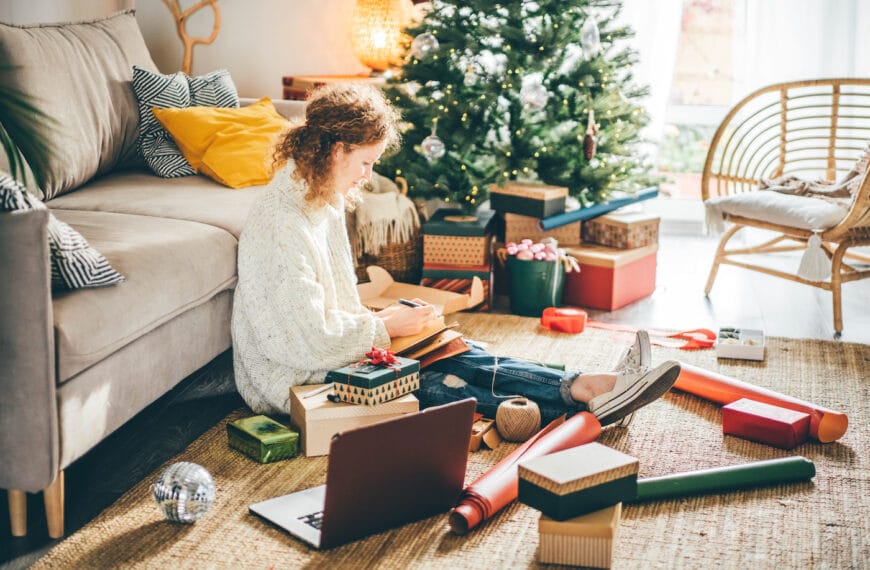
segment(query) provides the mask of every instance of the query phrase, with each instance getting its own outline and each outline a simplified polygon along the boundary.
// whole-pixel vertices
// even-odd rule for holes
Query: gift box
[[[372,424],[419,410],[419,402],[413,394],[407,394],[389,402],[372,406],[363,406],[340,402],[332,402],[327,398],[333,391],[324,389],[322,385],[313,385],[293,386],[290,391],[291,405],[291,422],[299,431],[302,450],[308,457],[328,454],[332,436],[341,431]],[[313,394],[306,397],[309,392]]]
[[[483,286],[483,302],[474,307],[468,307],[471,309],[487,311],[492,307],[493,284],[494,276],[492,264],[477,266],[459,266],[444,264],[424,264],[420,285],[437,289],[470,295],[472,291],[473,281],[476,276]]]
[[[589,514],[563,521],[557,521],[544,515],[540,516],[538,526],[539,538],[538,561],[542,563],[601,568],[607,568],[611,566],[613,547],[617,535],[621,512],[622,502]]]
[[[642,247],[658,243],[658,236],[660,217],[644,213],[621,213],[616,212],[605,215],[598,216],[582,223],[582,241],[623,249],[630,249]]]
[[[718,358],[731,358],[764,361],[765,341],[763,331],[754,329],[743,329],[732,327],[721,327],[718,333],[716,345],[716,354]]]
[[[581,225],[579,221],[548,230],[541,230],[539,223],[541,219],[512,213],[503,213],[505,232],[505,242],[519,242],[523,239],[530,239],[536,242],[540,242],[545,238],[554,238],[560,246],[571,245],[580,245]]]
[[[791,449],[805,442],[809,436],[810,418],[809,414],[743,398],[722,407],[723,434],[732,435],[753,441],[767,444],[784,449]]]
[[[297,456],[299,440],[299,433],[264,415],[259,415],[228,422],[226,426],[229,446],[239,451],[261,463],[268,463],[291,458]]]
[[[490,264],[494,223],[494,211],[484,211],[470,216],[454,209],[440,209],[427,221],[423,224],[423,254],[424,264],[444,264],[456,266],[478,266]]]
[[[528,183],[512,181],[500,186],[490,185],[490,207],[494,210],[501,213],[513,213],[536,218],[543,218],[564,212],[569,188],[535,183]]]
[[[564,304],[607,310],[615,310],[637,300],[652,294],[655,288],[656,274],[657,244],[626,250],[597,245],[584,245],[574,248],[565,248],[567,253],[578,261],[581,271],[567,273],[563,299]]]
[[[519,479],[518,500],[539,510],[549,517],[561,521],[599,510],[636,497],[638,465],[638,459],[597,443],[593,442],[519,463],[518,473]]]
[[[327,373],[326,382],[332,382],[334,386],[334,393],[340,401],[360,405],[372,406],[396,399],[419,388],[420,361],[394,355],[395,362],[391,364],[355,363]]]

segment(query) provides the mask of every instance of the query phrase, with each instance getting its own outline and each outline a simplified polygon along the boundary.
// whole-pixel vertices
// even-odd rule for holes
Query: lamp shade
[[[352,17],[352,47],[362,63],[375,70],[382,71],[392,66],[401,64],[406,48],[407,39],[402,30],[411,22],[413,8],[411,0],[357,0]]]

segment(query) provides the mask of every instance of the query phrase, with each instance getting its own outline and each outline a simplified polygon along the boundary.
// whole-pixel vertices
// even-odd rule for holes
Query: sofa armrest
[[[37,491],[46,487],[53,481],[58,471],[59,443],[54,359],[53,322],[49,252],[47,237],[48,210],[0,212],[0,276],[0,356],[0,488]]]
[[[276,99],[272,99],[272,102],[279,113],[283,116],[289,119],[303,119],[305,112],[305,101],[296,101]],[[246,106],[256,102],[259,99],[249,98],[240,98],[240,106]]]

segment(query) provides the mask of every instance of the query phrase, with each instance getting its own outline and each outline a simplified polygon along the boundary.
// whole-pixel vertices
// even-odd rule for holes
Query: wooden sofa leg
[[[843,258],[847,250],[851,246],[847,242],[843,242],[838,246],[833,255],[831,261],[832,265],[831,270],[831,287],[833,307],[834,333],[834,339],[837,340],[841,338],[843,326],[842,305],[842,282],[841,275]]]
[[[7,490],[11,532],[12,536],[17,537],[24,537],[27,533],[27,515],[26,492],[21,490]]]
[[[60,471],[54,482],[50,486],[43,490],[46,515],[49,536],[54,539],[61,538],[64,534],[64,472]]]

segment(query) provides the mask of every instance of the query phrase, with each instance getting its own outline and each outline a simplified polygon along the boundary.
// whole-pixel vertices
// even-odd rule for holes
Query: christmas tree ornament
[[[439,43],[435,35],[429,32],[425,32],[415,37],[411,45],[411,52],[412,56],[418,59],[423,59],[429,54],[438,50],[439,47]]]
[[[472,87],[478,83],[479,79],[478,75],[475,72],[474,68],[469,66],[464,76],[463,83],[466,87]]]
[[[444,142],[436,135],[437,125],[437,118],[433,122],[432,130],[430,135],[423,139],[420,146],[422,154],[430,163],[444,156],[446,149]]]
[[[599,130],[598,126],[595,122],[594,115],[594,110],[590,109],[586,132],[584,138],[584,156],[587,161],[591,161],[595,155]]]
[[[546,88],[538,81],[525,83],[521,89],[519,97],[524,108],[531,111],[541,110],[545,107],[550,95]]]
[[[597,54],[601,50],[600,33],[597,22],[594,17],[590,15],[584,23],[581,29],[580,40],[584,52],[589,59]]]
[[[155,501],[167,519],[175,522],[186,523],[193,523],[208,512],[215,499],[216,487],[211,475],[205,468],[197,464],[188,462],[178,462],[171,465],[164,470],[152,486],[152,494]]]

